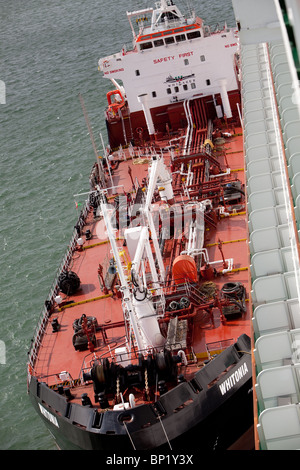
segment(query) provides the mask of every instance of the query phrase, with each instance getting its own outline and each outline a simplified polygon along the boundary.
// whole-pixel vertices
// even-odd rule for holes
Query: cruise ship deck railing
[[[300,122],[296,110],[293,106],[291,81],[284,60],[284,48],[279,45],[258,44],[243,47],[241,55],[243,83],[242,95],[243,99],[243,114],[245,125],[244,139],[247,187],[252,286],[251,297],[253,311],[254,351],[256,378],[254,390],[257,404],[256,431],[261,449],[300,449],[299,378],[299,360],[298,353],[300,342],[299,280],[299,237],[300,179],[298,158],[300,146]],[[297,373],[291,372],[291,364],[296,365]]]

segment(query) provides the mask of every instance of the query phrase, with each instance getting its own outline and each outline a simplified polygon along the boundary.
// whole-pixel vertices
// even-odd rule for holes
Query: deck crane
[[[121,284],[120,291],[122,291],[125,321],[129,322],[131,328],[134,334],[138,349],[144,351],[163,347],[165,339],[161,334],[158,321],[158,316],[153,303],[152,296],[147,287],[145,271],[145,259],[149,262],[153,288],[160,292],[160,282],[164,281],[165,271],[154,224],[151,212],[151,204],[154,192],[157,186],[162,199],[171,204],[175,203],[172,188],[172,178],[161,156],[156,155],[152,157],[152,163],[149,169],[149,179],[145,203],[142,209],[147,225],[125,229],[124,233],[132,263],[131,268],[131,277],[133,286],[129,285],[120,259],[108,208],[104,201],[101,201],[101,208],[114,256]],[[158,267],[157,271],[150,243],[149,230],[150,230]]]

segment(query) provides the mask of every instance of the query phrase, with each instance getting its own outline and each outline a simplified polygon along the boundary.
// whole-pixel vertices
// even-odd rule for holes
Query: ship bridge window
[[[188,59],[184,59],[184,65],[189,65],[189,60]]]
[[[201,37],[200,31],[192,31],[194,32],[187,33],[187,39],[191,40],[194,39]]]
[[[164,43],[163,39],[159,39],[154,41],[154,46],[156,47],[163,46],[164,44]]]
[[[167,90],[166,88],[167,94],[171,94],[172,90],[171,92],[171,88],[167,88]]]
[[[146,43],[141,43],[140,45],[140,49],[142,50],[146,50],[152,48],[153,46],[152,42],[144,42]]]
[[[193,81],[191,84],[191,88],[194,89],[196,88],[196,85]]]
[[[182,34],[175,36],[176,40],[176,42],[181,42],[186,40],[186,38],[185,34]]]
[[[152,97],[155,98],[157,96],[156,91],[152,91]]]
[[[171,44],[173,44],[175,41],[174,37],[166,37],[165,39],[165,43],[166,45]]]
[[[200,58],[201,62],[204,62],[205,60],[205,55],[201,55]]]

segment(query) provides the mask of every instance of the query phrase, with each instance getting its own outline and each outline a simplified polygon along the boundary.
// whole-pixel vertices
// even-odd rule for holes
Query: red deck
[[[61,382],[58,375],[63,371],[67,371],[75,382],[82,377],[82,369],[89,369],[91,360],[105,356],[112,357],[116,348],[124,345],[126,338],[121,300],[115,289],[107,294],[101,287],[98,272],[99,263],[102,264],[104,276],[109,265],[109,261],[113,256],[110,245],[104,233],[104,223],[102,218],[94,218],[92,209],[88,215],[81,233],[89,229],[93,237],[88,241],[83,234],[84,244],[82,250],[74,252],[69,268],[79,276],[81,283],[77,293],[69,297],[61,293],[63,304],[56,306],[50,318],[40,346],[33,373],[51,386]],[[228,216],[221,216],[216,229],[206,226],[204,246],[207,248],[210,261],[221,260],[217,270],[222,269],[222,255],[217,242],[222,241],[222,249],[225,259],[233,259],[233,270],[223,275],[218,275],[213,281],[219,290],[225,282],[240,282],[245,286],[248,298],[248,249],[245,204]],[[223,322],[218,308],[213,309],[213,319],[206,311],[200,311],[190,320],[192,341],[192,347],[198,362],[191,361],[184,372],[188,375],[198,368],[207,357],[206,344],[215,343],[213,350],[221,349],[220,341],[235,340],[243,333],[250,334],[250,314],[248,305],[246,313],[234,319]],[[133,181],[141,182],[147,176],[148,168],[147,158],[141,157],[132,158],[126,150],[126,159],[120,163],[118,169],[114,171],[113,182],[115,186],[124,186],[119,189],[121,194],[133,192],[132,181],[127,168],[130,168]],[[74,321],[83,315],[95,317],[102,328],[97,334],[97,342],[94,351],[75,351],[72,342]],[[221,164],[226,166],[226,160],[231,171],[231,177],[237,178],[244,184],[244,169],[243,144],[241,129],[235,127],[233,136],[227,139],[224,147],[227,152],[217,156]],[[60,327],[57,333],[52,332],[51,320],[57,317]],[[71,390],[79,400],[83,389],[83,385]],[[121,255],[127,253],[127,248],[123,244],[123,240],[118,240]],[[165,263],[167,267],[171,262],[167,257],[168,250],[166,247]],[[165,162],[169,159],[170,155],[164,154]],[[108,202],[113,196],[109,191]],[[162,148],[166,141],[158,143]],[[129,255],[124,260],[129,260]]]

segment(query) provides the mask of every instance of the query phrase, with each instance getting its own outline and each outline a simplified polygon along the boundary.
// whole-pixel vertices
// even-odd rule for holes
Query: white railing
[[[28,356],[28,362],[33,368],[35,363],[39,348],[48,323],[48,319],[50,315],[49,310],[46,305],[45,305],[40,315],[37,326],[35,330],[34,336]],[[47,302],[53,303],[56,295],[58,291],[58,279],[60,275],[69,265],[76,246],[76,242],[78,237],[78,233],[76,229],[74,229],[68,248],[64,257],[57,271],[45,304]],[[87,198],[85,206],[78,220],[78,224],[83,224],[85,218],[86,218],[89,208],[89,203]]]
[[[291,247],[293,264],[295,275],[295,279],[298,298],[300,301],[300,266],[297,245],[297,239],[298,235],[295,232],[293,213],[293,208],[291,205],[290,197],[288,187],[288,178],[286,172],[286,166],[284,162],[285,158],[283,151],[281,137],[280,124],[278,121],[278,117],[277,106],[275,100],[272,77],[271,74],[269,57],[267,44],[263,43],[263,48],[265,59],[267,65],[266,70],[267,74],[267,78],[270,96],[270,102],[272,111],[276,143],[278,151],[280,171],[282,182],[282,187],[286,214],[289,231],[289,236]]]

